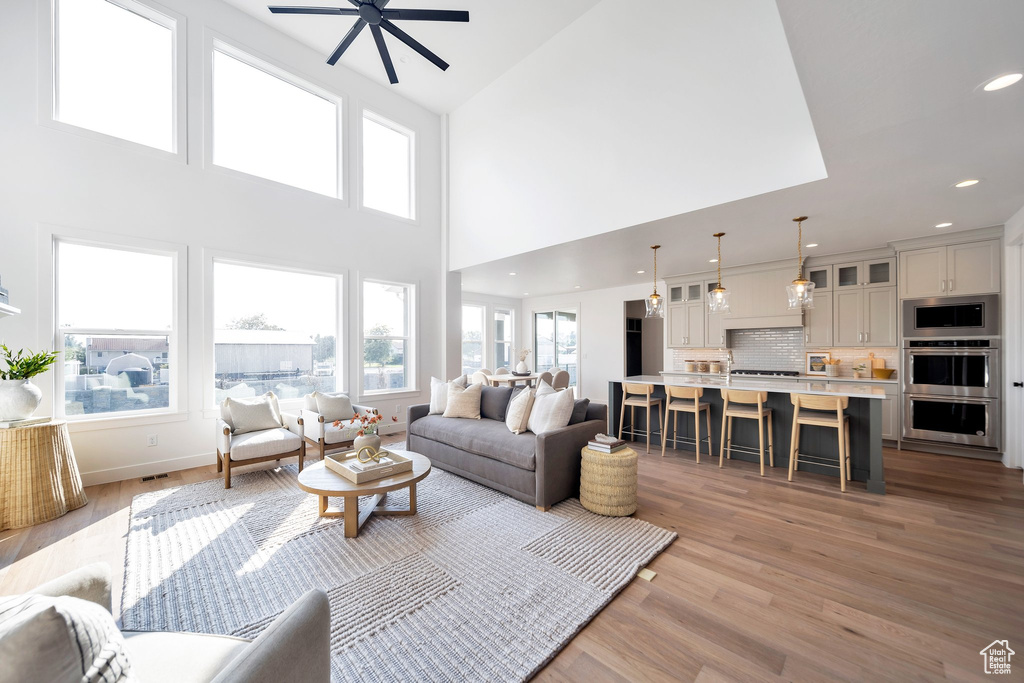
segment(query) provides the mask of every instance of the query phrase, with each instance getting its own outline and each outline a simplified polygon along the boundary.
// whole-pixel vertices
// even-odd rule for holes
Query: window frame
[[[493,364],[489,358],[489,352],[488,343],[492,336],[488,333],[490,308],[486,303],[464,300],[461,304],[463,311],[467,307],[480,309],[481,329],[481,368],[488,368],[494,371]],[[463,325],[461,332],[460,339],[460,358],[464,358],[465,333],[465,329]],[[463,364],[460,371],[464,374],[466,369]],[[462,321],[464,326],[465,316],[462,315]],[[493,315],[490,320],[493,324]],[[472,375],[472,371],[468,374]]]
[[[358,322],[359,340],[358,345],[354,352],[359,380],[353,388],[361,401],[373,401],[385,396],[417,395],[419,391],[418,372],[418,360],[419,346],[417,342],[418,336],[418,285],[414,283],[401,282],[369,277],[360,278],[359,297],[359,318]],[[405,387],[397,389],[388,389],[368,391],[363,389],[364,359],[365,341],[369,339],[405,340],[405,356],[407,364],[407,379]],[[370,336],[365,335],[365,283],[406,288],[406,335]]]
[[[349,148],[346,132],[347,101],[345,97],[298,70],[287,66],[253,49],[241,45],[216,32],[207,29],[204,34],[204,94],[203,117],[204,128],[203,145],[203,168],[251,182],[339,202],[348,205],[348,194],[346,188],[349,172],[349,165],[345,151]],[[213,117],[214,113],[214,76],[213,69],[214,51],[219,51],[228,56],[313,95],[333,102],[336,106],[336,197],[214,163],[213,159],[214,141]]]
[[[575,315],[576,337],[576,382],[568,385],[576,390],[578,397],[582,397],[579,392],[582,381],[582,356],[580,352],[581,340],[580,306],[557,306],[552,308],[536,309],[531,310],[530,321],[530,339],[531,349],[534,359],[533,364],[534,372],[539,373],[546,370],[541,370],[538,363],[537,338],[537,327],[536,320],[538,314],[552,314],[553,343],[555,363],[555,367],[565,370],[567,368],[557,365],[558,359],[558,314],[571,314]]]
[[[60,2],[74,0],[51,0],[39,3],[40,19],[39,61],[43,82],[38,91],[38,123],[46,127],[166,159],[173,159],[185,165],[188,160],[186,67],[187,21],[185,16],[150,0],[104,0],[112,4],[172,30],[172,150],[166,150],[62,121],[58,119],[59,54],[58,15]]]
[[[495,371],[499,368],[496,351],[496,345],[500,343],[509,346],[509,354],[510,371],[517,363],[513,357],[516,344],[515,339],[516,325],[517,323],[515,309],[510,306],[495,304],[491,307],[490,322],[491,338],[489,349],[494,356],[491,360]],[[503,313],[507,313],[510,320],[510,328],[506,335],[506,339],[498,340],[496,330],[498,320],[497,319],[499,312]]]
[[[52,372],[53,416],[57,419],[67,420],[70,430],[78,431],[139,425],[187,419],[188,403],[187,381],[188,373],[187,338],[187,282],[188,276],[187,247],[177,244],[110,234],[102,234],[64,229],[43,232],[39,238],[45,242],[51,277],[48,283],[51,292],[41,294],[49,299],[51,308],[49,316],[40,316],[50,328],[49,336],[59,355],[54,367],[62,369],[65,361],[64,339],[67,334],[117,336],[132,333],[149,336],[168,336],[168,363],[172,371],[168,392],[168,407],[85,415],[66,415],[65,410],[65,384],[63,370]],[[122,251],[155,254],[172,257],[172,330],[110,329],[82,327],[60,328],[59,273],[60,243],[71,244]]]
[[[417,135],[415,130],[369,108],[363,107],[358,118],[359,125],[358,166],[359,189],[358,194],[359,208],[373,214],[411,224],[419,224],[419,202],[417,190],[417,180],[418,176],[417,167]],[[410,216],[403,216],[365,205],[364,195],[365,185],[364,168],[365,146],[364,128],[363,123],[367,117],[376,123],[408,137],[410,142],[409,147],[409,176]]]
[[[206,417],[220,418],[220,407],[215,398],[214,374],[215,356],[214,289],[216,285],[213,268],[217,262],[245,267],[266,269],[333,278],[336,282],[336,315],[337,325],[335,350],[337,379],[337,390],[350,395],[348,382],[349,374],[346,360],[348,356],[346,304],[347,281],[345,273],[320,270],[298,263],[220,250],[204,250],[204,289],[206,293],[204,302],[203,377],[202,385],[204,412]],[[278,399],[282,409],[295,411],[304,408],[303,397],[291,399]]]

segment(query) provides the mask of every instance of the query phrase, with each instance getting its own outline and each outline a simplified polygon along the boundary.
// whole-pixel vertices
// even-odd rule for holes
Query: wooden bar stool
[[[622,438],[624,433],[634,439],[637,434],[635,430],[635,411],[637,407],[646,408],[647,414],[646,428],[647,448],[646,452],[650,454],[651,422],[651,408],[655,407],[659,422],[659,430],[652,433],[663,436],[664,426],[664,418],[661,411],[662,399],[653,397],[654,385],[644,384],[623,383],[623,396],[618,438]],[[630,409],[630,429],[624,432],[624,424],[625,410],[628,405]]]
[[[710,404],[700,402],[704,388],[667,386],[666,417],[672,414],[673,435],[672,439],[675,449],[680,441],[687,444],[691,443],[695,446],[697,464],[700,459],[700,443],[706,440],[708,448],[708,457],[712,457],[710,409]],[[690,413],[694,415],[695,438],[683,437],[678,437],[678,413]],[[706,420],[707,435],[705,439],[700,438],[700,413],[705,412]],[[664,458],[667,443],[669,439],[666,435],[663,439],[662,452]],[[666,428],[668,423],[666,419]]]
[[[847,480],[851,479],[849,416],[844,412],[848,406],[848,397],[797,394],[793,393],[790,397],[794,408],[788,480],[792,481],[794,472],[798,469],[800,456],[809,462],[823,466],[836,468],[840,470],[841,491],[845,492]],[[833,428],[837,430],[839,457],[837,462],[825,457],[799,453],[800,425],[813,425]]]
[[[731,460],[731,452],[734,448],[739,451],[758,454],[760,463],[760,474],[764,477],[764,422],[767,417],[768,450],[770,466],[774,467],[773,436],[773,412],[771,408],[766,408],[767,392],[763,391],[728,389],[720,389],[723,400],[722,432],[720,447],[720,467],[723,466],[726,453]],[[758,423],[759,446],[756,452],[752,447],[742,446],[732,446],[732,418],[755,419]]]

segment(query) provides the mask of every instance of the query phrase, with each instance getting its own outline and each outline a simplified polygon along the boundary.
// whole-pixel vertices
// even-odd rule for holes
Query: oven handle
[[[979,349],[974,351],[953,349],[906,347],[905,352],[910,355],[931,355],[954,356],[990,356],[998,350],[994,349]]]
[[[922,400],[934,402],[953,403],[990,404],[1000,399],[993,397],[977,397],[955,396],[948,396],[932,394],[909,393],[905,395],[907,399],[916,400]]]

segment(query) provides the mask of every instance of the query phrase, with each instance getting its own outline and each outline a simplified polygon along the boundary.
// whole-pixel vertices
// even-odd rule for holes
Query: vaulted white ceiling
[[[400,84],[390,85],[370,33],[364,30],[337,64],[352,69],[392,89],[404,97],[438,113],[451,111],[595,5],[598,0],[393,0],[392,8],[466,10],[470,12],[470,24],[411,21],[398,22],[403,30],[451,65],[445,73],[385,32],[385,39],[396,68]],[[344,0],[294,0],[224,0],[264,22],[323,53],[325,61],[354,22],[350,17],[271,15],[267,5],[351,6]]]

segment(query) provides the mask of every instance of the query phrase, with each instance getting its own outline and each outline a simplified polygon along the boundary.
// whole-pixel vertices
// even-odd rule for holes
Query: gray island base
[[[617,434],[622,406],[623,382],[655,385],[654,397],[666,398],[665,385],[704,388],[702,402],[710,403],[712,451],[716,467],[721,443],[723,398],[719,389],[726,388],[768,392],[767,407],[773,409],[774,453],[774,471],[768,471],[767,434],[765,438],[765,456],[766,476],[787,475],[791,442],[793,411],[790,393],[844,396],[850,397],[846,413],[850,419],[850,449],[853,481],[865,482],[868,493],[885,494],[882,442],[882,401],[885,397],[883,389],[856,384],[840,385],[811,382],[774,383],[770,380],[750,380],[664,377],[655,375],[640,375],[609,382],[609,434]],[[801,427],[800,452],[833,459],[838,463],[838,444],[835,429],[805,425]],[[736,445],[758,448],[757,421],[733,419],[732,459],[759,462],[756,454],[734,450]],[[802,460],[798,472],[811,472],[837,477],[839,470]],[[679,415],[679,436],[694,438],[694,422],[691,415]],[[636,409],[636,432],[646,431],[646,410]],[[651,437],[652,453],[655,445],[661,448],[661,438],[653,433]],[[652,409],[651,418],[654,428],[658,429],[659,419]],[[627,413],[626,422],[628,431],[629,417]],[[644,437],[637,436],[637,444]]]

